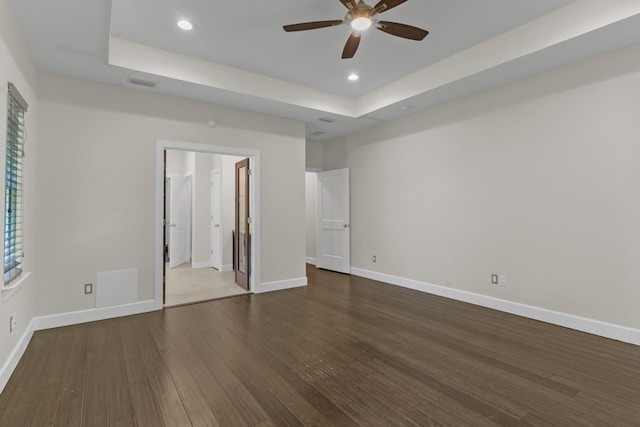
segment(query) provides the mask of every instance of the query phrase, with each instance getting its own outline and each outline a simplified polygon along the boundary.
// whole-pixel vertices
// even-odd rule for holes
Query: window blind
[[[22,192],[23,172],[23,147],[25,139],[25,132],[24,117],[27,105],[24,99],[13,85],[9,84],[9,92],[7,104],[7,132],[6,155],[5,190],[4,271],[4,282],[7,283],[19,276],[22,271],[21,266],[23,255],[23,196]]]

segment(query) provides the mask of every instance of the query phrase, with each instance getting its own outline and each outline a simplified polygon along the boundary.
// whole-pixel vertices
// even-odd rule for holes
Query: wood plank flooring
[[[550,426],[640,426],[640,348],[554,326],[365,279],[308,268],[309,287],[253,296],[247,295],[141,315],[37,332],[0,398],[0,426],[153,426],[445,426]]]

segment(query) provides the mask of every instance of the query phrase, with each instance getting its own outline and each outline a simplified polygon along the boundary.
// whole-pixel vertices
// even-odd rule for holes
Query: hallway
[[[234,283],[234,271],[221,273],[213,268],[207,268],[195,269],[191,268],[191,263],[186,263],[173,269],[166,268],[166,294],[165,307],[169,307],[244,294],[249,293]]]

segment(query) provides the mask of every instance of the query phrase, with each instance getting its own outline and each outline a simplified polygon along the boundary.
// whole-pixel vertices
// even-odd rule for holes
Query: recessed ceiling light
[[[372,23],[371,19],[367,17],[359,17],[352,20],[351,23],[352,28],[356,30],[361,31],[365,30],[371,27]]]
[[[180,28],[184,30],[191,30],[193,29],[193,25],[190,21],[186,20],[180,20],[177,24],[179,28]]]
[[[348,80],[352,81],[356,81],[359,80],[359,75],[354,73],[353,73],[348,76]]]

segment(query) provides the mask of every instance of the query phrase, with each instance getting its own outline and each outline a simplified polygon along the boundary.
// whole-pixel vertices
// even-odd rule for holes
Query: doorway
[[[306,239],[306,263],[315,266],[316,264],[316,244],[317,224],[316,220],[317,214],[317,174],[322,169],[307,168],[305,175],[305,195]]]
[[[236,283],[244,289],[249,290],[249,275],[250,255],[251,239],[250,226],[251,222],[249,197],[250,193],[250,164],[248,158],[235,163],[235,219],[234,250],[234,267]]]
[[[259,153],[249,150],[235,149],[194,144],[159,141],[157,145],[157,176],[161,185],[156,197],[164,207],[159,213],[161,228],[155,239],[160,242],[160,255],[156,264],[156,301],[167,307],[249,293],[257,281],[259,269],[256,262],[259,257],[259,248],[249,248],[247,260],[252,268],[247,268],[247,282],[252,285],[245,289],[235,283],[235,274],[233,270],[233,246],[235,194],[235,162],[249,158],[253,170],[259,170]],[[183,166],[182,175],[191,174],[192,215],[178,212],[171,216],[166,215],[172,200],[177,205],[181,193],[188,192],[180,176],[174,178],[176,163]],[[259,240],[259,210],[255,202],[259,188],[259,180],[256,175],[250,177],[249,183],[256,194],[247,193],[251,200],[249,213],[254,220],[249,229],[253,240]],[[192,220],[192,232],[173,219],[188,217]],[[164,154],[166,149],[167,153],[166,173],[169,179],[163,183],[162,178],[165,168]],[[166,188],[167,202],[161,203],[165,196],[164,184]],[[166,227],[162,225],[165,215],[168,219]],[[179,162],[171,161],[174,157],[182,158]],[[166,275],[162,272],[166,260]],[[188,245],[191,251],[183,250]],[[227,174],[225,184],[225,169]]]

